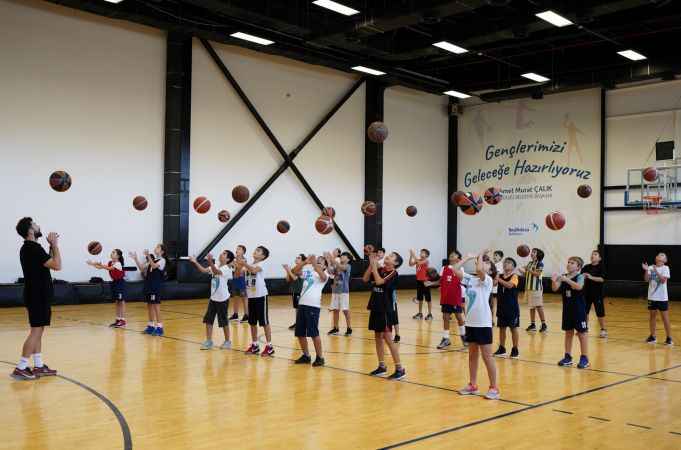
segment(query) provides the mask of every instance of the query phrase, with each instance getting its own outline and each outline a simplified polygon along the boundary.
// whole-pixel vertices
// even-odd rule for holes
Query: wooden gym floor
[[[140,334],[147,320],[143,303],[128,303],[128,330],[107,329],[113,313],[113,305],[58,306],[53,309],[53,325],[46,333],[43,350],[47,362],[60,371],[60,377],[21,382],[0,376],[0,448],[118,449],[123,448],[167,449],[252,448],[332,449],[419,448],[610,448],[681,449],[681,349],[643,343],[648,334],[646,305],[643,300],[607,299],[609,339],[598,339],[595,317],[591,316],[590,369],[562,368],[555,365],[563,353],[559,298],[549,295],[546,307],[550,330],[547,335],[520,333],[520,360],[497,359],[502,401],[460,396],[454,391],[467,383],[467,357],[455,336],[450,351],[436,350],[441,336],[441,321],[436,298],[433,322],[412,320],[416,307],[410,300],[412,292],[400,291],[401,353],[408,377],[400,383],[365,375],[376,366],[373,337],[367,330],[366,293],[352,294],[354,336],[326,336],[331,318],[324,309],[320,325],[327,364],[325,368],[292,366],[291,358],[298,357],[297,342],[287,327],[293,318],[289,297],[275,297],[269,305],[277,356],[272,359],[243,355],[249,340],[246,324],[231,324],[234,350],[199,351],[205,332],[201,322],[206,301],[166,301],[162,306],[166,336],[159,338]],[[24,308],[0,309],[0,365],[8,376],[26,333]],[[681,341],[679,307],[673,303],[671,313],[677,341]],[[523,306],[520,325],[527,326],[528,312]],[[486,373],[481,369],[481,388],[487,389]],[[221,330],[214,330],[215,342],[222,343]]]

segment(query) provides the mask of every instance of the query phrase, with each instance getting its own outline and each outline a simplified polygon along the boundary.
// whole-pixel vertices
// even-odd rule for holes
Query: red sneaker
[[[266,345],[262,353],[261,352],[261,356],[265,357],[266,356],[273,356],[274,352],[275,353],[274,349],[272,345]]]
[[[51,369],[46,365],[41,366],[43,367],[37,368],[39,367],[34,367],[33,370],[33,374],[37,377],[50,376],[54,376],[57,374],[57,370]]]
[[[28,366],[24,369],[20,369],[16,367],[11,375],[14,378],[18,380],[32,380],[36,378],[32,371]]]
[[[121,319],[118,324],[117,327],[120,328],[125,328],[127,324],[127,321],[125,319]]]
[[[257,355],[259,352],[259,346],[257,345],[251,344],[245,352],[247,354]]]
[[[109,327],[114,328],[118,327],[120,322],[120,320],[116,319],[115,322],[111,323],[109,326]]]

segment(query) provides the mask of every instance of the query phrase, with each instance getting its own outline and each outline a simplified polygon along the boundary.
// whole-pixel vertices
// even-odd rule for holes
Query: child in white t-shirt
[[[664,344],[669,346],[674,345],[671,336],[671,328],[668,311],[669,305],[667,282],[670,277],[670,268],[666,265],[667,257],[665,253],[660,253],[656,256],[654,266],[649,266],[645,261],[642,265],[644,272],[644,279],[649,283],[648,290],[648,302],[650,334],[646,341],[651,344],[656,343],[656,327],[657,311],[660,311],[667,337]]]
[[[249,264],[245,261],[236,260],[236,269],[245,271],[246,283],[246,289],[248,300],[248,317],[252,340],[252,343],[246,351],[246,354],[258,355],[259,351],[259,345],[257,339],[257,328],[258,324],[264,329],[266,340],[266,345],[261,356],[273,356],[274,350],[271,340],[271,326],[269,322],[268,305],[268,291],[265,281],[264,262],[269,256],[269,250],[263,246],[258,246],[253,253],[253,263]]]
[[[301,292],[296,313],[296,322],[295,333],[304,354],[294,362],[297,364],[310,364],[311,360],[307,339],[311,338],[315,347],[316,357],[312,365],[316,367],[321,366],[325,363],[322,352],[322,345],[318,327],[320,315],[322,291],[329,278],[327,271],[327,260],[323,257],[317,257],[313,255],[309,255],[306,260],[299,262],[291,271],[303,281]]]

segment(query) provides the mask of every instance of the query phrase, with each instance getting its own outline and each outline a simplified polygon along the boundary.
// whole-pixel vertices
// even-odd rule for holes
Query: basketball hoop
[[[657,214],[662,210],[661,201],[662,198],[661,195],[644,195],[643,198],[643,208],[646,213],[650,215]]]

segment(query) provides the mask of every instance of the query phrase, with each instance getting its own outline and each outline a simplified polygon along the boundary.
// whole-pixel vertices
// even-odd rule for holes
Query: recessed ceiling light
[[[442,41],[438,42],[433,44],[433,45],[440,48],[456,54],[462,54],[468,52],[468,50],[456,45],[446,41]]]
[[[333,11],[344,15],[349,16],[354,15],[359,13],[359,11],[336,2],[331,0],[317,0],[312,2],[312,3],[316,5]]]
[[[107,2],[116,4],[121,2],[124,0],[103,0]]]
[[[557,27],[562,27],[567,26],[573,24],[573,22],[558,14],[550,10],[544,12],[536,14],[536,16],[552,24]]]
[[[454,90],[451,90],[444,92],[444,94],[450,96],[462,99],[470,98],[471,96]]]
[[[248,34],[241,32],[235,32],[229,36],[236,38],[263,45],[270,45],[274,43],[274,41],[269,40]]]
[[[387,73],[373,69],[362,66],[356,66],[351,68],[353,69],[353,70],[366,73],[369,74],[379,76],[384,75]]]
[[[646,59],[647,58],[643,55],[633,50],[626,50],[622,51],[619,51],[618,54],[624,57],[634,61],[637,61]]]
[[[530,72],[530,73],[521,74],[523,75],[521,76],[537,82],[545,82],[550,80],[550,79],[541,75],[534,73]]]

